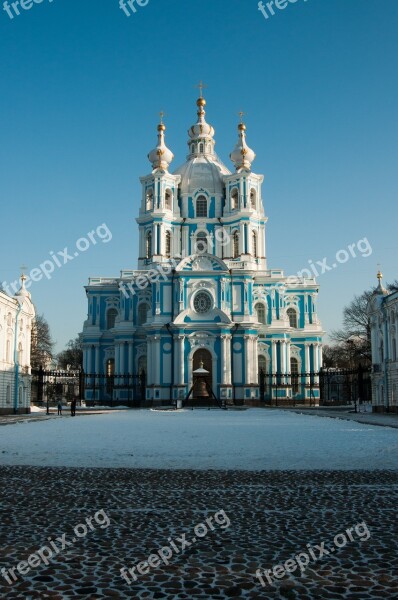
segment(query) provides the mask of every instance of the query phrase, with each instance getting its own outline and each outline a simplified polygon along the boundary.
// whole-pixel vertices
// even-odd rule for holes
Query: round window
[[[200,292],[195,296],[194,301],[194,308],[197,313],[202,314],[206,313],[210,311],[212,307],[212,302],[211,298],[208,293],[204,292]]]

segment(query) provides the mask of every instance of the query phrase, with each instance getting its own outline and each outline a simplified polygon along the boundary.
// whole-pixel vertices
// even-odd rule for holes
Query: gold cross
[[[240,122],[243,123],[243,116],[245,116],[245,113],[242,111],[239,112]]]
[[[27,279],[27,278],[24,271],[28,268],[24,265],[23,264],[20,268],[21,270],[21,280],[24,281]]]
[[[159,113],[160,117],[160,123],[163,124],[163,118],[166,116],[164,112],[162,111]]]
[[[202,82],[202,80],[198,83],[200,84],[194,87],[199,88],[200,92],[200,98],[203,98],[203,89],[207,88],[208,86]]]

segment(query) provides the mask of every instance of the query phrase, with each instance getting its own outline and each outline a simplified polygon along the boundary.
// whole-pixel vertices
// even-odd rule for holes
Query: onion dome
[[[162,119],[157,129],[158,131],[158,142],[157,147],[148,154],[148,158],[152,165],[154,171],[158,169],[162,169],[167,171],[169,166],[173,160],[174,156],[170,149],[168,149],[165,143],[165,138],[164,133],[166,130],[166,126],[163,124]],[[161,118],[164,116],[161,113]]]
[[[201,139],[203,140],[214,137],[215,131],[211,125],[206,122],[205,117],[206,114],[204,108],[206,105],[206,101],[202,96],[197,100],[198,112],[198,119],[197,123],[190,128],[188,132],[190,139],[194,141]]]
[[[382,283],[383,275],[381,271],[379,270],[377,274],[378,284],[377,288],[376,288],[374,293],[377,294],[387,295],[389,293],[388,292],[384,287]]]
[[[230,157],[235,166],[237,171],[244,169],[249,170],[251,169],[251,166],[256,156],[255,152],[249,148],[246,142],[246,126],[242,121],[238,127],[239,134],[239,138],[237,143],[233,151],[230,155]]]

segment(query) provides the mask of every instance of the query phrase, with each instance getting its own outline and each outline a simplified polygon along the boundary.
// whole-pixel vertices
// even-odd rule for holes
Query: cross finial
[[[27,278],[25,274],[25,271],[27,267],[24,265],[23,265],[20,267],[21,271],[21,280],[22,282],[26,281]]]
[[[160,123],[163,124],[163,119],[165,116],[164,110],[163,112],[162,110],[159,114],[160,118]]]
[[[243,123],[243,118],[245,115],[246,114],[242,111],[240,111],[239,114],[240,119],[240,123]]]
[[[203,89],[207,88],[208,86],[205,84],[204,84],[202,80],[201,80],[197,86],[194,86],[200,90],[200,98],[203,98]]]
[[[379,262],[378,265],[378,270],[377,277],[380,283],[383,277],[383,275],[381,271],[381,266]]]

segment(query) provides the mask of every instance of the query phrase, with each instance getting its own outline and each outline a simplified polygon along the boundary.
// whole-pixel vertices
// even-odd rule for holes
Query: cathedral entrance
[[[192,362],[193,384],[193,397],[196,399],[206,399],[210,397],[212,388],[212,378],[212,355],[207,349],[199,349],[194,354]],[[201,373],[200,371],[206,371],[205,373]]]

